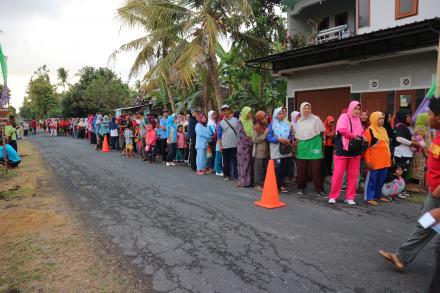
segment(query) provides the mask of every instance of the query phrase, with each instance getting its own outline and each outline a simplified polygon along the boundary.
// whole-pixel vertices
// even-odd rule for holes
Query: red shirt
[[[427,182],[430,190],[432,193],[439,184],[440,186],[440,131],[438,131],[436,136],[433,140],[428,152],[429,152],[427,166]]]

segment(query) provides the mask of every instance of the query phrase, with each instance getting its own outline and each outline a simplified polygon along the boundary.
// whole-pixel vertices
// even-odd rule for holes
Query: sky
[[[69,83],[74,83],[79,78],[75,75],[82,66],[108,67],[115,71],[124,81],[128,81],[128,72],[135,57],[135,53],[121,53],[115,62],[109,62],[109,56],[123,44],[142,35],[142,30],[122,27],[116,15],[116,9],[123,4],[124,0],[0,0],[0,43],[7,58],[8,68],[8,86],[11,91],[12,98],[10,102],[18,110],[26,93],[26,87],[33,73],[41,66],[46,64],[50,70],[50,76],[52,83],[57,83],[56,70],[60,67],[67,68],[70,76]],[[133,84],[134,80],[129,81]]]

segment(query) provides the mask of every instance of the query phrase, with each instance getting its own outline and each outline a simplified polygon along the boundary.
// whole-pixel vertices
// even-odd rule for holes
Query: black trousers
[[[160,142],[160,153],[164,162],[167,160],[167,139],[165,138],[166,139],[161,139]]]
[[[190,151],[189,156],[190,166],[193,171],[195,171],[197,170],[196,161],[197,151],[195,147],[196,145],[196,141],[192,139],[191,138],[190,147]]]
[[[117,136],[111,136],[110,139],[110,146],[112,150],[116,150],[119,149],[119,137]]]
[[[222,155],[223,153],[223,169],[224,177],[227,178],[231,178],[231,173],[233,166],[237,164],[237,148],[230,148],[226,149],[223,149]]]
[[[332,169],[333,157],[334,147],[332,146],[324,146],[324,161],[325,171],[324,176],[332,175]]]
[[[24,136],[27,137],[28,135],[28,130],[25,129],[24,132]]]
[[[17,153],[18,151],[17,141],[15,140],[10,140],[8,144],[13,148],[14,148],[14,149]]]
[[[166,162],[173,162],[176,156],[177,147],[177,143],[170,143],[172,144],[168,144],[168,152],[166,160]]]

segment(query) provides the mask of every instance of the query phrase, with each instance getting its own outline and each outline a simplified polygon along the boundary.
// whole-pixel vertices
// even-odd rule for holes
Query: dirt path
[[[94,239],[92,232],[81,229],[81,223],[71,206],[57,186],[52,183],[53,176],[43,162],[38,152],[30,142],[24,141],[18,144],[22,155],[22,163],[19,168],[9,171],[7,175],[0,166],[0,292],[139,292],[143,291],[139,284],[131,274],[120,269],[118,260],[109,256],[102,250]]]

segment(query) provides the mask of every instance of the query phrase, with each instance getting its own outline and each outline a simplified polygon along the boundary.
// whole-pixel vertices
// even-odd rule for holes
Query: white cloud
[[[22,103],[28,81],[35,70],[44,63],[50,68],[52,82],[56,81],[56,68],[63,67],[68,68],[71,78],[70,83],[76,81],[74,75],[82,66],[108,67],[108,58],[112,52],[125,42],[140,36],[143,32],[124,29],[120,30],[121,25],[116,16],[116,9],[123,4],[122,0],[115,1],[103,0],[71,0],[67,1],[47,0],[15,0],[1,5],[0,16],[0,28],[3,32],[0,36],[0,40],[5,54],[8,58],[8,69],[9,73],[8,84],[12,94],[11,104],[18,108]],[[123,80],[128,81],[128,72],[134,59],[134,54],[121,54],[114,64],[110,64],[112,69],[120,75]]]

